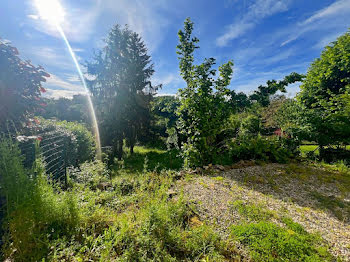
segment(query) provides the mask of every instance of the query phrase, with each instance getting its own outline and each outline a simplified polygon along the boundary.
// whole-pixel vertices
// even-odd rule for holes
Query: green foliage
[[[238,225],[232,226],[232,237],[245,245],[249,247],[251,258],[256,261],[333,261],[332,256],[327,251],[327,247],[323,246],[320,238],[314,235],[307,233],[299,224],[295,223],[290,219],[284,219],[284,221],[286,228],[277,225],[271,222],[267,222],[263,221],[256,223]]]
[[[5,198],[6,202],[7,215],[8,214],[18,207],[23,200],[28,198],[28,193],[31,186],[28,182],[28,171],[24,168],[22,164],[23,158],[17,144],[13,142],[8,138],[2,136],[0,140],[0,191],[1,195],[0,196]]]
[[[82,124],[74,122],[60,121],[40,119],[40,124],[33,126],[25,131],[30,135],[36,135],[37,133],[41,134],[43,139],[42,144],[46,144],[45,138],[46,134],[50,139],[50,136],[54,136],[61,137],[60,140],[62,140],[63,146],[63,156],[66,166],[77,166],[85,161],[89,161],[93,159],[95,155],[95,140],[93,136],[89,130]],[[44,155],[47,163],[48,162],[58,156],[53,154],[61,150],[57,147],[56,152],[53,147],[47,156],[44,151]],[[49,143],[53,141],[48,140]],[[46,168],[50,168],[49,166]]]
[[[264,107],[268,106],[270,103],[270,97],[276,93],[277,91],[286,92],[286,87],[290,84],[297,82],[299,82],[303,80],[304,76],[294,72],[289,75],[285,76],[284,80],[278,81],[274,80],[270,80],[266,82],[267,86],[259,86],[257,91],[256,91],[251,95],[249,97],[250,100],[259,104]]]
[[[55,261],[72,260],[81,261],[92,260],[109,261],[113,260],[124,261],[192,261],[203,259],[207,261],[225,261],[237,256],[235,249],[222,239],[208,226],[199,221],[196,225],[192,223],[194,215],[193,208],[181,196],[176,200],[168,200],[168,191],[173,181],[173,173],[145,173],[141,176],[127,177],[119,176],[112,180],[108,180],[113,191],[98,188],[91,186],[106,180],[108,174],[103,164],[99,162],[83,164],[79,171],[70,172],[71,178],[71,191],[63,191],[49,182],[39,161],[35,170],[36,176],[27,176],[27,172],[20,164],[19,150],[9,142],[2,141],[0,145],[1,159],[0,163],[3,168],[10,155],[15,162],[2,173],[6,179],[1,181],[1,192],[10,192],[13,196],[8,203],[10,208],[7,218],[7,224],[6,242],[3,248],[4,259],[7,258],[18,261]],[[10,178],[21,171],[21,179]],[[7,188],[9,179],[12,179],[11,188]],[[18,193],[22,194],[18,200]]]
[[[181,136],[177,127],[176,124],[178,120],[178,116],[176,113],[180,103],[178,98],[174,96],[161,96],[159,97],[154,97],[151,106],[151,110],[153,118],[151,125],[151,132],[153,132],[155,137],[149,137],[153,140],[160,138],[167,141],[165,142],[168,149],[174,148],[178,148],[181,143]]]
[[[8,131],[12,132],[22,128],[27,120],[44,105],[40,98],[42,92],[46,91],[42,86],[42,82],[46,82],[46,77],[51,76],[44,71],[44,69],[40,66],[37,67],[31,64],[28,60],[24,61],[20,57],[17,49],[7,43],[0,41],[0,131],[4,132]]]
[[[124,169],[134,172],[140,172],[144,171],[144,164],[147,158],[147,170],[150,171],[156,170],[159,171],[165,169],[178,170],[182,168],[183,164],[183,160],[179,156],[179,151],[175,149],[169,150],[167,151],[154,148],[150,148],[138,146],[136,146],[133,154],[127,154],[124,158],[122,162],[117,164],[120,166],[122,165]]]
[[[270,103],[267,107],[263,108],[261,116],[264,129],[266,129],[263,131],[267,134],[271,134],[274,131],[279,128],[281,128],[281,124],[277,119],[277,115],[280,111],[280,110],[289,100],[283,95],[276,95],[272,97],[271,96]]]
[[[258,204],[246,203],[241,200],[237,200],[232,203],[232,208],[238,211],[239,214],[247,218],[252,221],[256,221],[267,220],[273,217],[274,215],[273,211],[266,210],[263,206]]]
[[[89,161],[93,159],[95,155],[95,140],[91,132],[82,124],[76,123],[78,122],[56,121],[50,121],[51,124],[56,125],[69,131],[73,134],[74,138],[74,147],[76,148],[77,152],[77,162],[80,163],[84,163],[85,161]]]
[[[20,152],[16,144],[14,144],[7,139],[2,139],[0,143],[0,152],[1,182],[0,180],[1,195],[6,196],[6,207],[7,211],[6,222],[7,228],[5,236],[4,252],[5,258],[11,258],[17,261],[38,261],[49,251],[51,242],[63,235],[69,236],[79,221],[79,213],[74,195],[68,192],[64,192],[59,188],[50,183],[45,175],[43,166],[38,159],[34,170],[29,171],[24,169],[21,163]]]
[[[72,167],[68,169],[68,175],[71,180],[77,183],[86,185],[92,188],[96,189],[96,188],[99,183],[108,181],[110,177],[110,173],[109,171],[101,161],[95,160],[97,161],[91,162],[86,162],[84,163],[80,166],[76,168]]]
[[[315,141],[321,146],[338,143],[349,143],[350,131],[350,109],[349,105],[350,97],[350,54],[350,33],[347,32],[330,45],[323,50],[321,57],[315,60],[309,69],[307,75],[301,88],[301,92],[298,96],[298,100],[308,113],[307,121],[311,127],[311,132],[315,134]]]
[[[267,137],[263,137],[259,135],[255,137],[245,136],[239,137],[229,144],[229,152],[233,160],[247,160],[251,159],[267,161],[282,163],[285,163],[296,154],[296,146],[292,141],[287,138]]]
[[[91,126],[91,120],[89,114],[89,109],[88,100],[86,95],[73,95],[72,99],[65,98],[53,99],[43,99],[46,105],[41,112],[37,112],[36,115],[42,117],[46,119],[56,119],[61,121],[65,120],[71,122],[79,122]]]
[[[231,61],[218,67],[219,77],[215,79],[216,70],[212,68],[215,63],[215,58],[206,59],[201,65],[194,65],[194,50],[199,47],[196,45],[199,41],[196,37],[192,37],[193,24],[188,17],[184,24],[184,31],[180,30],[178,34],[180,43],[177,47],[180,63],[179,64],[181,75],[186,82],[187,87],[179,90],[180,106],[178,110],[179,119],[178,126],[180,133],[184,135],[185,140],[182,146],[182,151],[186,166],[200,165],[212,162],[218,152],[217,138],[223,127],[230,112],[230,102],[227,100],[230,95],[230,91],[227,87],[230,83],[233,71],[233,62]]]
[[[244,135],[248,136],[251,135],[255,136],[259,134],[261,132],[262,126],[261,119],[259,115],[250,113],[251,114],[246,115],[246,117],[241,118],[239,133],[239,134],[244,136]]]
[[[160,86],[152,86],[150,79],[154,72],[153,65],[151,62],[151,58],[147,53],[147,49],[140,36],[136,33],[131,31],[128,27],[122,28],[116,24],[110,31],[105,41],[105,47],[95,55],[92,62],[87,64],[87,73],[93,77],[93,80],[88,80],[89,87],[94,97],[94,101],[96,105],[101,133],[101,139],[103,144],[113,146],[113,158],[116,154],[120,160],[122,156],[124,140],[125,139],[130,147],[131,153],[138,138],[146,130],[149,125],[150,115],[150,103],[152,96]]]

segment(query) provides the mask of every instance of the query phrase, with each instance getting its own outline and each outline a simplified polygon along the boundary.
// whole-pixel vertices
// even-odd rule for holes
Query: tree
[[[266,86],[262,86],[262,85],[259,86],[257,91],[254,91],[254,92],[249,98],[251,101],[259,103],[261,106],[265,107],[269,105],[270,103],[270,97],[275,94],[278,90],[284,93],[286,92],[286,88],[288,85],[293,83],[302,81],[304,77],[305,76],[294,72],[289,75],[285,76],[283,80],[278,81],[274,80],[269,80],[266,82]]]
[[[20,58],[18,50],[7,43],[0,41],[0,131],[6,132],[21,129],[31,116],[45,105],[40,97],[42,93],[46,91],[42,86],[42,82],[46,82],[46,77],[51,76],[40,66],[36,67],[29,61],[25,61]]]
[[[178,127],[181,133],[186,137],[186,141],[182,145],[182,152],[185,159],[185,165],[190,166],[201,164],[205,164],[213,161],[219,150],[217,138],[223,127],[225,122],[230,114],[231,108],[230,96],[231,92],[227,87],[230,83],[233,71],[233,62],[231,61],[218,67],[219,75],[215,80],[216,70],[212,68],[215,64],[215,58],[205,59],[204,63],[197,65],[194,64],[194,51],[198,48],[197,44],[199,41],[196,37],[192,37],[193,24],[188,17],[184,23],[184,31],[180,30],[178,34],[180,43],[177,47],[177,53],[179,56],[179,64],[181,75],[186,82],[187,86],[179,91],[180,106],[178,110],[179,119],[178,123]]]
[[[251,106],[251,102],[249,98],[245,93],[241,92],[240,91],[237,95],[233,89],[230,94],[232,107],[235,112],[243,112],[243,111]]]
[[[301,86],[301,91],[297,98],[301,106],[308,110],[308,115],[310,115],[309,122],[314,133],[315,140],[321,147],[329,144],[346,143],[350,143],[350,112],[349,108],[350,94],[350,31],[341,36],[334,42],[323,50],[320,58],[316,59],[310,67],[303,83]]]
[[[43,111],[37,114],[47,119],[54,118],[60,120],[64,120],[72,122],[81,122],[91,126],[90,122],[89,111],[89,107],[86,95],[74,95],[72,99],[64,98],[54,99],[50,98],[43,99],[46,105]]]
[[[87,63],[87,72],[92,79],[88,80],[89,87],[94,97],[98,111],[101,129],[101,137],[104,144],[113,145],[113,155],[117,154],[118,158],[121,159],[123,150],[123,141],[126,139],[132,153],[138,134],[149,125],[149,110],[151,97],[159,87],[152,86],[150,79],[154,72],[153,65],[150,57],[147,53],[147,48],[139,35],[126,27],[122,29],[118,24],[111,29],[105,42],[106,46],[96,54],[92,62]]]
[[[182,137],[177,126],[178,118],[177,111],[180,104],[180,100],[175,96],[161,96],[159,97],[155,97],[152,103],[152,110],[153,122],[152,127],[157,133],[159,139],[161,137],[166,138],[166,144],[168,148],[177,147],[181,144]]]

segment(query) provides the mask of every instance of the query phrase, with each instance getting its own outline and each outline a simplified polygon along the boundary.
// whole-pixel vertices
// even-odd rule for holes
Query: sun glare
[[[40,18],[48,21],[49,23],[53,25],[57,25],[61,24],[64,20],[65,13],[59,1],[60,0],[34,0],[35,5],[39,13]]]

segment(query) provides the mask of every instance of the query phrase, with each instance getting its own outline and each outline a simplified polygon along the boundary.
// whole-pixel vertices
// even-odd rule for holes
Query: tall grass
[[[5,197],[6,201],[5,208],[6,209],[4,245],[3,249],[4,258],[11,258],[17,261],[36,261],[44,257],[50,247],[50,241],[62,235],[69,235],[78,223],[79,217],[79,213],[74,196],[68,192],[64,192],[58,187],[49,182],[42,163],[37,159],[33,169],[27,170],[23,167],[22,160],[17,144],[8,139],[2,138],[0,142],[0,166],[1,178],[0,182],[1,196]]]

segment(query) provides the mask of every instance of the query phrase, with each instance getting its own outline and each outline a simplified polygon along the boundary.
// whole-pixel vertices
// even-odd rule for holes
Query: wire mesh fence
[[[67,149],[66,136],[58,132],[53,131],[49,132],[45,132],[35,136],[18,136],[17,139],[19,143],[19,147],[22,153],[23,157],[23,163],[25,167],[30,168],[32,167],[36,159],[41,159],[45,165],[46,170],[47,174],[56,180],[66,182],[67,179],[66,174],[66,170],[68,166],[66,153]]]

